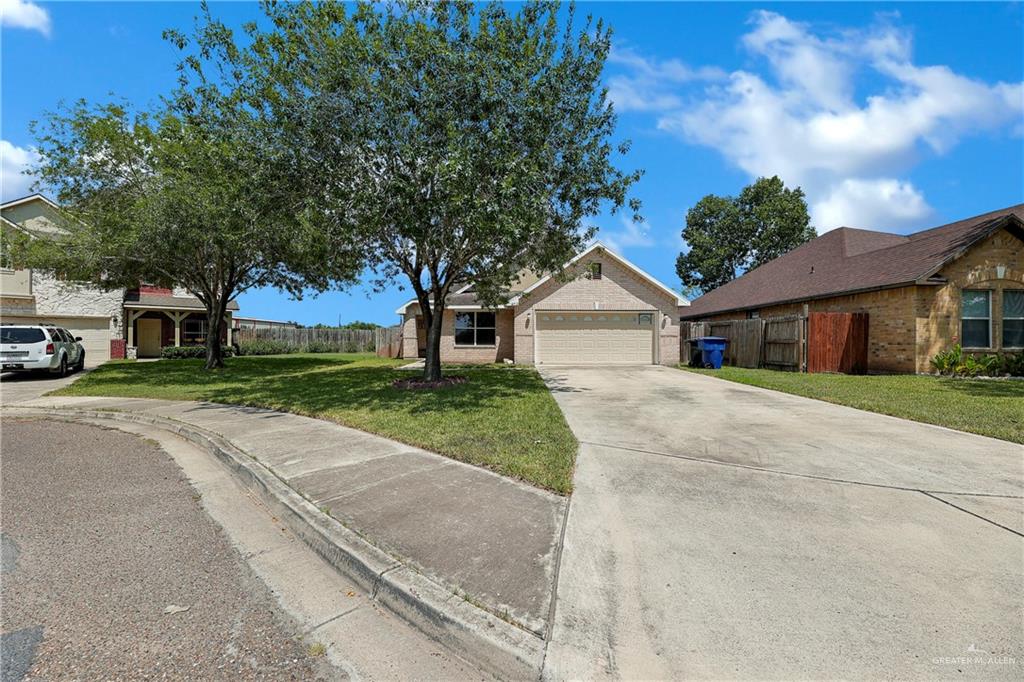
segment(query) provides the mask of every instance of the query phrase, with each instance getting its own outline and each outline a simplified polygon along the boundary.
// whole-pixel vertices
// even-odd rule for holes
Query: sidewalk
[[[120,411],[169,419],[219,435],[251,457],[326,514],[390,556],[462,599],[522,628],[541,640],[546,634],[559,539],[566,502],[564,498],[463,463],[410,446],[324,421],[263,409],[202,403],[120,398],[44,397],[17,402],[16,408],[58,408],[69,411]]]

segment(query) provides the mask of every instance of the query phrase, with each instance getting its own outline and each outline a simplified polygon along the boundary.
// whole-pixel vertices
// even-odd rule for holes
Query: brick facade
[[[657,312],[658,355],[660,364],[673,365],[679,362],[679,325],[676,298],[602,251],[595,251],[579,261],[561,280],[552,279],[523,297],[516,307],[499,310],[496,317],[497,341],[495,346],[484,348],[456,347],[454,341],[454,311],[446,311],[442,328],[441,357],[443,362],[464,363],[489,363],[512,359],[518,364],[533,364],[535,315],[536,310],[593,311],[597,310]],[[417,358],[420,346],[425,346],[425,335],[418,315],[419,305],[413,304],[407,308],[403,321],[403,357]],[[598,280],[588,277],[590,263],[601,262],[603,275]]]
[[[928,373],[932,371],[930,361],[935,354],[949,348],[960,340],[960,311],[961,291],[965,288],[987,289],[993,292],[993,347],[976,352],[1001,352],[1001,294],[1006,289],[1024,289],[1024,242],[1005,230],[999,230],[938,272],[947,282],[940,285],[915,285],[765,307],[757,311],[762,318],[803,313],[805,309],[809,312],[864,312],[869,314],[869,345],[868,370],[873,372]],[[709,316],[709,320],[741,319],[746,313],[732,312]]]
[[[1001,352],[1002,321],[1001,316],[1002,292],[1008,289],[1024,289],[1024,242],[1005,230],[1000,230],[972,248],[965,255],[946,266],[938,273],[949,281],[941,287],[920,287],[916,311],[917,335],[917,372],[931,372],[929,360],[937,353],[960,341],[960,292],[964,289],[986,289],[993,292],[992,309],[992,347],[978,352]]]
[[[520,364],[534,364],[534,310],[620,311],[645,311],[660,312],[656,325],[658,335],[660,364],[673,365],[679,363],[679,325],[676,300],[632,270],[623,266],[615,259],[599,253],[594,253],[579,261],[567,274],[567,281],[550,280],[524,297],[515,310],[515,332],[516,362]],[[585,276],[591,263],[601,262],[602,276],[599,280]]]

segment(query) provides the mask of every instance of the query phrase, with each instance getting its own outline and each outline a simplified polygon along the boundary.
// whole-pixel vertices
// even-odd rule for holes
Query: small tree
[[[361,3],[350,15],[342,5],[331,3],[265,5],[273,29],[267,33],[250,26],[249,47],[241,50],[218,23],[207,26],[205,47],[245,74],[251,92],[273,109],[281,147],[296,150],[295,167],[303,166],[302,188],[322,201],[325,212],[358,243],[378,289],[403,276],[420,306],[427,330],[426,380],[439,380],[441,331],[447,296],[456,282],[470,283],[483,305],[498,306],[521,269],[556,272],[595,232],[582,223],[607,203],[616,211],[627,203],[627,190],[640,173],[623,173],[614,166],[614,157],[628,148],[610,144],[616,118],[601,86],[601,72],[610,47],[610,33],[600,21],[575,31],[571,5],[564,29],[559,29],[557,2],[529,3],[514,15],[497,3],[479,7],[467,2],[400,2],[379,6]]]
[[[814,238],[817,232],[811,225],[804,194],[800,187],[790,191],[776,175],[771,178],[761,178],[743,189],[738,197],[706,196],[688,211],[682,235],[689,248],[687,252],[680,254],[677,260],[677,272],[685,287],[706,292],[725,284],[749,269],[755,268]]]
[[[36,240],[27,255],[32,265],[59,272],[64,278],[94,282],[106,288],[133,287],[142,282],[183,287],[203,303],[207,316],[206,369],[224,366],[220,337],[228,303],[250,287],[277,286],[300,298],[305,289],[325,289],[332,279],[350,282],[358,271],[356,261],[346,261],[344,243],[336,244],[322,225],[302,211],[303,202],[287,194],[286,168],[267,140],[258,115],[209,86],[207,92],[181,90],[173,100],[152,112],[133,113],[118,105],[88,106],[84,101],[51,114],[42,125],[34,125],[42,160],[34,170],[41,184],[54,190],[67,215],[55,240]]]

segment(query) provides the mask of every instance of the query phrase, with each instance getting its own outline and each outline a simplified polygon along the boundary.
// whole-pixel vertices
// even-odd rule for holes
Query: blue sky
[[[580,3],[579,10],[604,18],[615,30],[614,48],[605,77],[620,117],[618,135],[634,142],[625,166],[646,171],[635,192],[643,202],[644,224],[633,224],[616,216],[595,216],[601,238],[669,286],[679,288],[674,266],[686,210],[707,193],[733,194],[758,175],[779,174],[789,186],[803,186],[819,233],[841,225],[905,233],[1024,201],[1024,13],[1020,4],[940,3],[600,3]],[[190,28],[197,3],[56,3],[2,0],[2,115],[0,125],[3,200],[26,194],[27,181],[17,173],[31,158],[33,142],[27,125],[63,100],[103,101],[116,96],[144,106],[173,85],[177,53],[159,37],[164,27]],[[396,319],[393,310],[409,296],[396,287],[379,294],[363,289],[329,293],[297,302],[275,291],[247,291],[239,300],[242,314],[308,323],[367,320],[391,325]],[[259,16],[256,3],[213,3],[214,12],[234,25]]]

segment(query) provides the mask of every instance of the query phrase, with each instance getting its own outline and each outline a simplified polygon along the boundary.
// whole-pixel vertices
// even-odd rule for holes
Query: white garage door
[[[84,318],[45,316],[33,317],[26,317],[4,316],[3,321],[10,324],[51,324],[67,329],[75,337],[82,337],[81,343],[86,353],[86,365],[94,365],[110,360],[110,318]]]
[[[584,312],[540,311],[535,313],[537,321],[537,364],[651,364],[655,362],[654,347],[656,313],[652,312],[620,312],[602,311]]]

